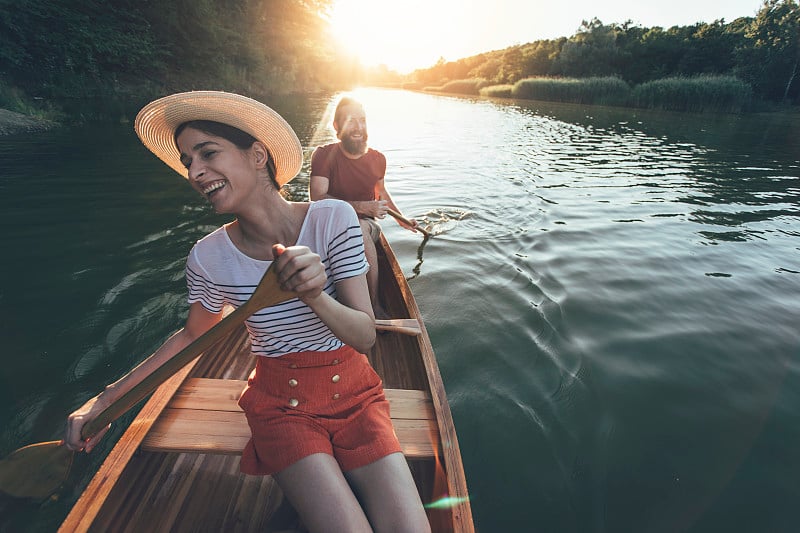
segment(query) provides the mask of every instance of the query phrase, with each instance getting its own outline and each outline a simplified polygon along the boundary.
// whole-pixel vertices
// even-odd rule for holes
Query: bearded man
[[[309,194],[312,201],[328,198],[336,198],[347,202],[356,210],[364,237],[365,252],[370,268],[367,277],[369,291],[376,318],[388,318],[380,305],[377,292],[378,282],[378,273],[376,243],[380,237],[381,229],[376,219],[383,219],[390,209],[400,212],[385,186],[386,158],[381,152],[368,147],[368,137],[366,115],[363,105],[353,98],[343,96],[338,103],[334,115],[333,126],[340,141],[316,148],[312,155]],[[413,218],[407,223],[397,220],[400,225],[416,233],[417,223]]]

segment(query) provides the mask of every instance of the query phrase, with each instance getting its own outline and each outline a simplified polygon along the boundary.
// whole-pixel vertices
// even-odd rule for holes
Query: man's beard
[[[348,136],[344,136],[341,140],[343,147],[347,153],[354,155],[360,155],[366,153],[367,137],[365,136],[359,140],[355,140]]]

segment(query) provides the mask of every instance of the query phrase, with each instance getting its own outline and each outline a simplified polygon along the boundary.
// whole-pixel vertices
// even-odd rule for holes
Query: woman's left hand
[[[306,246],[293,246],[285,248],[280,244],[273,246],[273,254],[275,258],[275,266],[278,279],[282,289],[296,292],[299,299],[307,303],[320,295],[327,281],[325,270],[318,254],[314,253]]]

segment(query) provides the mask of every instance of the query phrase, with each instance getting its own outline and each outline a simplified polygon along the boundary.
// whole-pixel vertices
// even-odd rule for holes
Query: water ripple
[[[736,530],[743,502],[761,528],[795,523],[789,502],[795,501],[797,470],[788,459],[800,445],[800,301],[797,276],[800,264],[800,120],[786,115],[693,115],[534,102],[492,101],[398,91],[359,90],[370,116],[370,143],[387,154],[387,186],[404,213],[429,227],[435,236],[424,240],[387,219],[380,222],[406,271],[430,332],[454,414],[478,526],[483,531],[522,531],[534,524],[546,531],[609,531],[688,530],[699,515],[698,529]],[[153,157],[146,157],[131,131],[104,127],[0,142],[0,189],[8,205],[0,213],[7,253],[0,265],[7,283],[0,291],[3,335],[9,352],[3,384],[0,442],[10,448],[62,429],[66,406],[76,406],[136,364],[180,325],[186,311],[183,271],[186,254],[197,239],[226,221]],[[324,112],[334,100],[321,97],[289,109],[306,146],[335,139]],[[309,149],[302,173],[290,186],[290,197],[306,199]]]

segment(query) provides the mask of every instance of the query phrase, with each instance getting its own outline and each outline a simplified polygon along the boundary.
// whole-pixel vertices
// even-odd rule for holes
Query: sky
[[[432,66],[441,57],[451,61],[489,51],[538,40],[573,36],[583,21],[596,17],[605,24],[622,23],[628,20],[645,27],[660,26],[666,28],[723,19],[728,23],[741,16],[755,16],[764,0],[454,0],[336,0],[331,16],[333,33],[346,49],[358,56],[363,66],[384,65],[401,73]]]

